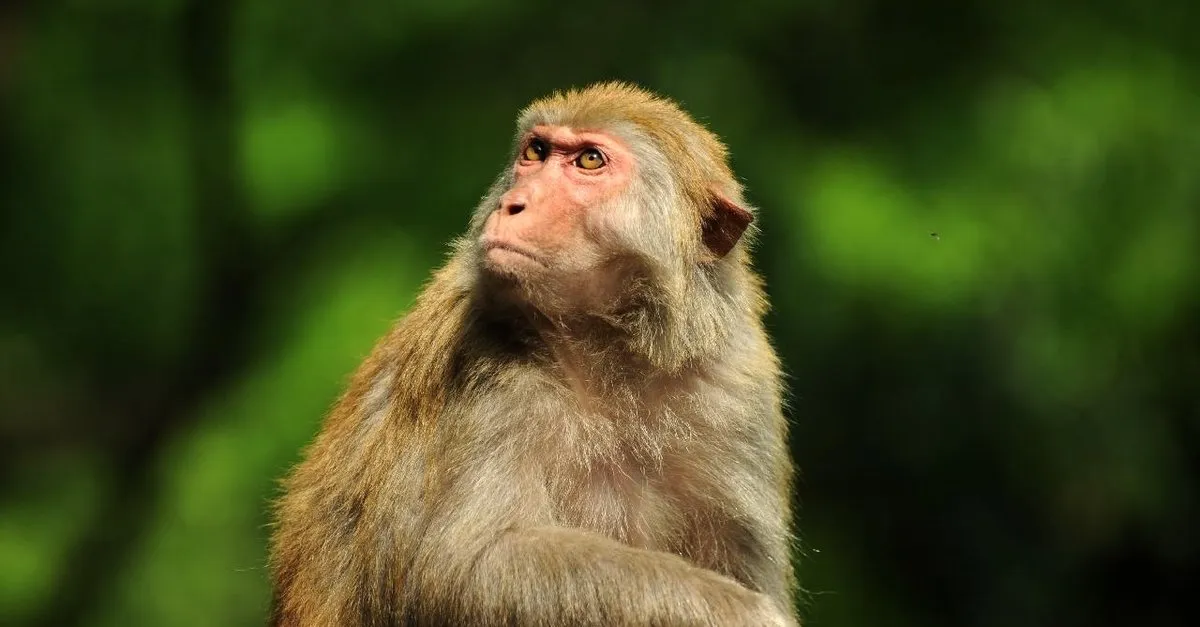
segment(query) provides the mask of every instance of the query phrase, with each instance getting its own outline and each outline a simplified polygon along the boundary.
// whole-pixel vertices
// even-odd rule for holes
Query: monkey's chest
[[[670,545],[670,538],[675,535],[681,522],[668,487],[663,485],[659,476],[640,467],[635,463],[604,461],[572,469],[559,469],[556,474],[548,477],[548,488],[555,511],[556,522],[561,525],[594,531],[633,546],[662,549]]]

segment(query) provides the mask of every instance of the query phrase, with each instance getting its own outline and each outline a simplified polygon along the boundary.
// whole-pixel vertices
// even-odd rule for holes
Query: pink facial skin
[[[515,274],[559,264],[563,255],[585,254],[592,249],[584,227],[589,211],[625,191],[633,175],[635,157],[626,144],[610,133],[559,126],[540,125],[532,128],[520,145],[518,158],[514,166],[515,182],[513,188],[503,195],[497,208],[488,216],[483,229],[482,241],[488,266],[503,273]],[[589,171],[578,164],[579,156],[590,147],[599,150],[605,164]],[[541,140],[548,149],[542,160],[529,160],[524,151],[534,139]]]

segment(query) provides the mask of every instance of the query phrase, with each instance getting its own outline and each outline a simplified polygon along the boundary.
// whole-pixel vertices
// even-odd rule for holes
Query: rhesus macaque
[[[537,100],[521,113],[512,159],[481,203],[447,264],[361,366],[302,462],[286,481],[272,542],[275,626],[387,625],[484,626],[795,625],[790,557],[790,476],[778,361],[760,320],[768,303],[747,252],[752,215],[728,166],[724,144],[671,102],[627,84],[608,83]]]

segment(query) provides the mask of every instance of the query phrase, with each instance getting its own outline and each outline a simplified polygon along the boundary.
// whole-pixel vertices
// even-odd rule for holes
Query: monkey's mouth
[[[504,257],[516,256],[524,258],[542,266],[546,266],[545,262],[535,253],[521,246],[502,240],[486,239],[483,243],[483,247],[489,261],[505,266]]]

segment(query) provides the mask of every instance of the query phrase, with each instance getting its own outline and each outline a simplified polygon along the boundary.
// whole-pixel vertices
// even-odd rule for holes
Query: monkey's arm
[[[453,499],[431,520],[405,581],[406,612],[420,624],[457,625],[729,625],[782,626],[795,624],[769,596],[752,591],[731,578],[696,565],[674,554],[636,548],[588,531],[556,526],[547,518],[531,519],[528,512],[543,510],[535,489],[520,491],[511,480],[488,481],[499,477],[494,468],[469,479],[470,493],[492,496],[487,502],[471,498]]]
[[[459,568],[448,567],[447,560],[468,556],[443,552],[426,563],[428,567],[411,572],[414,596],[411,607],[422,620],[446,620],[446,624],[498,625],[503,624],[557,625],[790,625],[768,596],[751,591],[726,576],[695,566],[675,555],[634,548],[589,532],[552,526],[512,529],[501,533],[473,559],[466,559]]]

